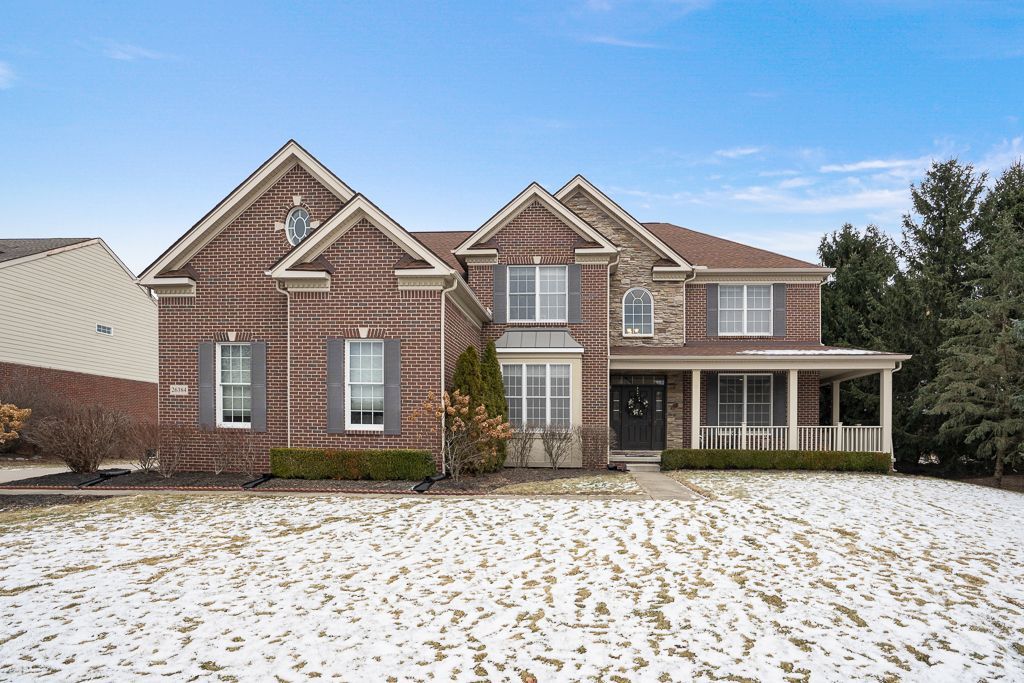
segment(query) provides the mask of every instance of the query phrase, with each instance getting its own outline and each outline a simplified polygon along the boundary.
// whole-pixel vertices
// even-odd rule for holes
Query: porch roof
[[[567,329],[549,329],[527,328],[525,329],[509,329],[495,341],[496,351],[501,352],[527,351],[544,352],[566,352],[583,353],[583,348],[571,335]]]
[[[724,369],[779,370],[800,369],[818,371],[823,382],[857,377],[888,369],[896,369],[899,364],[909,359],[909,355],[862,349],[834,347],[811,342],[797,342],[741,340],[695,341],[682,346],[615,346],[610,348],[610,367],[619,370]]]

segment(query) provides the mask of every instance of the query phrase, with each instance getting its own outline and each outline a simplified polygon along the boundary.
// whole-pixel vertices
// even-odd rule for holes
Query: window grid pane
[[[251,423],[251,347],[247,344],[224,344],[219,346],[220,356],[219,378],[220,390],[220,423],[224,425],[231,424],[243,425]]]
[[[382,426],[384,422],[383,373],[383,341],[349,341],[348,346],[348,382],[349,424],[355,426]]]
[[[536,316],[536,270],[533,266],[525,267],[508,267],[509,316],[509,320],[534,320]]]
[[[540,320],[566,320],[567,292],[567,269],[562,266],[543,266],[538,268],[539,290],[540,288]]]
[[[745,422],[748,426],[770,426],[772,414],[772,379],[770,375],[724,375],[719,377],[719,425],[724,426],[739,426]]]
[[[624,323],[624,335],[648,335],[653,334],[653,301],[649,291],[642,289],[630,289],[624,299],[623,311]]]
[[[770,335],[772,331],[772,285],[719,285],[719,334],[728,335]]]
[[[505,388],[505,395],[509,412],[509,423],[516,428],[523,428],[523,407],[522,366],[517,364],[503,364],[502,369],[503,381]]]

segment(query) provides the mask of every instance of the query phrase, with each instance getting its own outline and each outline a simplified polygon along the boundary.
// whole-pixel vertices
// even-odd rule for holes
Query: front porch
[[[753,348],[735,343],[696,348],[615,347],[611,354],[610,425],[617,439],[610,455],[610,462],[658,462],[660,451],[668,448],[762,450],[857,451],[892,453],[892,375],[907,356],[809,345],[799,347]],[[841,419],[841,383],[870,374],[880,375],[880,409],[876,425],[845,425]],[[832,391],[832,414],[825,420],[818,410],[822,386]]]

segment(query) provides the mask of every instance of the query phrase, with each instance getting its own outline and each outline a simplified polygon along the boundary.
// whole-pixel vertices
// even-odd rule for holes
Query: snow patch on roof
[[[877,355],[881,353],[876,351],[857,349],[761,349],[759,350],[745,350],[737,352],[740,355],[767,355],[772,356],[776,355],[789,356],[793,355],[804,356],[833,355]]]

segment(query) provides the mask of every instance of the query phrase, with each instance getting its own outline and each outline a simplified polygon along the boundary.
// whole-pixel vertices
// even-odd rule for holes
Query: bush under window
[[[273,448],[270,452],[271,472],[275,477],[312,480],[321,479],[354,480],[420,480],[427,476],[434,474],[436,470],[432,454],[425,450],[388,449],[384,450],[348,450],[305,448]]]

